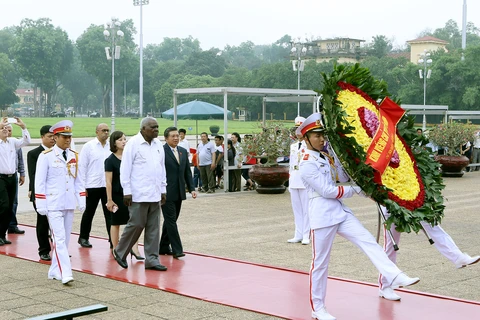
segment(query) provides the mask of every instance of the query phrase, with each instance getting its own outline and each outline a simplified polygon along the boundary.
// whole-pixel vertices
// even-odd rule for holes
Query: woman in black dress
[[[119,131],[114,131],[110,137],[110,149],[112,153],[105,161],[106,188],[107,196],[107,209],[112,212],[111,217],[111,228],[110,232],[113,248],[115,248],[119,242],[120,230],[120,225],[126,225],[129,219],[129,213],[128,208],[123,202],[123,189],[120,182],[120,166],[123,152],[126,142],[126,138],[123,132]],[[138,260],[144,260],[144,257],[140,256],[137,242],[132,249],[131,254]]]

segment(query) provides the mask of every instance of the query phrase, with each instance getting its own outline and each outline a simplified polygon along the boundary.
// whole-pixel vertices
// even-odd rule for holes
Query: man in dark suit
[[[54,134],[49,131],[51,127],[50,125],[45,125],[40,129],[40,133],[42,142],[41,145],[27,153],[27,163],[29,179],[29,197],[33,205],[36,212],[35,193],[34,187],[35,183],[36,166],[39,155],[45,150],[51,148],[55,145]],[[49,225],[48,220],[46,215],[40,215],[37,211],[36,233],[39,246],[39,255],[41,260],[47,261],[51,260],[50,254],[51,249],[48,235]]]
[[[164,145],[165,157],[165,163],[167,182],[167,187],[166,200],[165,204],[161,206],[164,220],[160,242],[159,254],[164,254],[173,255],[174,258],[184,257],[183,249],[177,225],[177,222],[180,212],[182,201],[186,199],[186,188],[195,200],[197,195],[193,184],[193,180],[188,157],[188,151],[178,145],[179,141],[179,134],[176,127],[169,127],[165,130],[164,135],[166,142]]]

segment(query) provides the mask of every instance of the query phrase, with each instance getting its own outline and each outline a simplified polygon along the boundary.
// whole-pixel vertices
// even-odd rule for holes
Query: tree
[[[18,76],[14,67],[10,60],[6,54],[0,52],[0,109],[3,110],[9,105],[13,103],[18,102],[19,98],[15,94],[16,89],[19,82]]]
[[[205,75],[209,75],[213,77],[220,77],[224,73],[226,68],[226,64],[225,60],[223,56],[218,54],[218,49],[211,49],[207,51],[195,52],[189,56],[187,60],[185,61],[183,73],[186,74],[196,75],[200,76]]]
[[[155,96],[157,101],[157,105],[160,106],[160,111],[165,111],[172,107],[173,107],[173,90],[176,88],[190,88],[213,87],[217,86],[218,79],[208,75],[201,76],[191,75],[185,75],[177,74],[170,77],[168,81],[163,84],[160,89],[155,92]],[[185,102],[189,101],[193,99],[205,99],[206,97],[199,95],[192,96],[186,95],[182,95],[182,101]],[[178,104],[183,103],[179,101]]]
[[[254,42],[248,41],[241,43],[238,47],[227,45],[224,49],[222,53],[222,57],[224,58],[228,65],[244,68],[250,69],[258,68],[262,63],[261,59],[256,55],[255,51],[255,47]]]
[[[378,58],[381,58],[385,56],[391,51],[393,47],[391,42],[386,36],[382,35],[379,35],[372,37],[372,43],[370,44],[368,52],[369,54]]]
[[[0,31],[0,53],[5,53],[10,59],[14,59],[13,58],[11,50],[15,44],[16,39],[15,38],[15,33],[16,29],[13,27],[7,27],[1,30]]]
[[[185,60],[194,53],[202,51],[200,47],[200,42],[196,39],[191,36],[183,39],[179,38],[171,38],[165,37],[162,43],[157,45],[155,44],[148,44],[144,51],[144,56],[146,60],[162,61],[177,60]]]
[[[74,49],[74,61],[70,70],[63,76],[61,81],[65,90],[66,90],[70,93],[66,95],[71,97],[74,110],[78,113],[82,112],[97,110],[102,101],[101,96],[102,96],[101,87],[94,77],[86,72],[82,67],[80,54],[76,46]],[[88,103],[90,94],[91,95],[100,97],[98,104],[92,105]]]
[[[144,66],[144,101],[145,109],[149,109],[151,111],[157,111],[157,100],[155,96],[156,92],[162,87],[164,83],[168,81],[171,76],[177,74],[181,74],[184,67],[185,62],[180,60],[171,60],[163,62],[156,62],[152,60],[147,60]]]
[[[58,27],[54,27],[47,18],[42,18],[35,21],[28,19],[22,20],[21,24],[17,29],[16,43],[12,49],[12,54],[14,58],[20,74],[22,78],[34,84],[34,96],[39,86],[46,95],[47,112],[54,101],[60,78],[66,73],[72,62],[72,57],[73,47],[66,32]],[[35,100],[35,111],[37,115],[40,114]]]
[[[110,99],[109,95],[111,91],[112,81],[111,79],[112,71],[111,61],[106,58],[104,48],[112,45],[104,37],[103,33],[104,29],[104,25],[91,25],[76,41],[77,47],[80,53],[83,69],[93,76],[94,76],[102,87],[103,97],[103,112],[105,116],[111,114],[110,107]],[[130,20],[121,21],[120,28],[124,33],[124,37],[116,43],[121,46],[121,59],[115,61],[115,85],[120,84],[126,79],[137,78],[135,70],[138,70],[138,57],[135,53],[136,46],[133,40],[133,36],[136,32],[132,20]]]

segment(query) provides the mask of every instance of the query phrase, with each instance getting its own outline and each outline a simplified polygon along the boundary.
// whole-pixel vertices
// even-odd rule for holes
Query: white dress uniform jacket
[[[305,186],[302,180],[299,169],[299,164],[303,158],[304,154],[307,149],[304,141],[298,141],[293,143],[290,147],[289,170],[289,189],[305,189]]]
[[[65,284],[73,280],[70,257],[69,259],[68,247],[73,222],[74,210],[77,203],[82,214],[85,209],[86,203],[85,190],[83,186],[83,180],[79,177],[78,160],[78,154],[70,149],[66,149],[66,160],[63,156],[64,151],[55,145],[53,148],[43,151],[38,158],[36,169],[35,184],[35,197],[38,214],[47,215],[54,244],[52,250],[52,261],[48,273],[48,278],[60,280]]]
[[[306,149],[302,160],[300,164],[300,171],[301,177],[307,187],[307,191],[309,196],[309,217],[311,229],[317,229],[332,226],[340,223],[344,221],[348,214],[353,214],[351,210],[340,199],[352,197],[357,191],[352,186],[337,186],[335,181],[344,182],[348,181],[348,177],[343,170],[338,160],[333,167],[330,161],[329,155]]]
[[[63,150],[56,146],[44,151],[40,155],[37,162],[35,181],[35,195],[37,210],[39,213],[45,215],[47,211],[70,210],[74,210],[77,204],[80,209],[85,209],[85,191],[82,179],[79,178],[78,157],[77,153],[67,148],[67,161],[63,157]]]
[[[139,133],[131,138],[126,145],[123,154],[120,169],[120,174],[121,184],[125,195],[132,195],[132,202],[159,202],[161,199],[161,194],[166,194],[166,181],[165,158],[164,149],[162,143],[156,138],[152,140],[150,144],[146,142],[141,133]]]

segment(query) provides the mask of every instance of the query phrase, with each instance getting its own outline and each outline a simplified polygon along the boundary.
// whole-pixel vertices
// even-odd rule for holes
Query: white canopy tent
[[[262,106],[262,120],[264,124],[266,120],[266,102],[277,102],[308,103],[312,105],[312,113],[316,111],[317,96],[318,96],[317,92],[310,90],[282,89],[256,88],[230,87],[214,87],[212,88],[198,88],[174,89],[173,97],[174,111],[174,125],[177,126],[177,113],[176,109],[177,105],[177,96],[180,95],[192,94],[215,95],[223,95],[224,99],[223,107],[224,109],[224,135],[226,140],[228,137],[228,122],[227,118],[228,106],[228,96],[234,95],[257,96],[264,96]],[[227,157],[224,157],[224,191],[228,190],[228,161]]]

